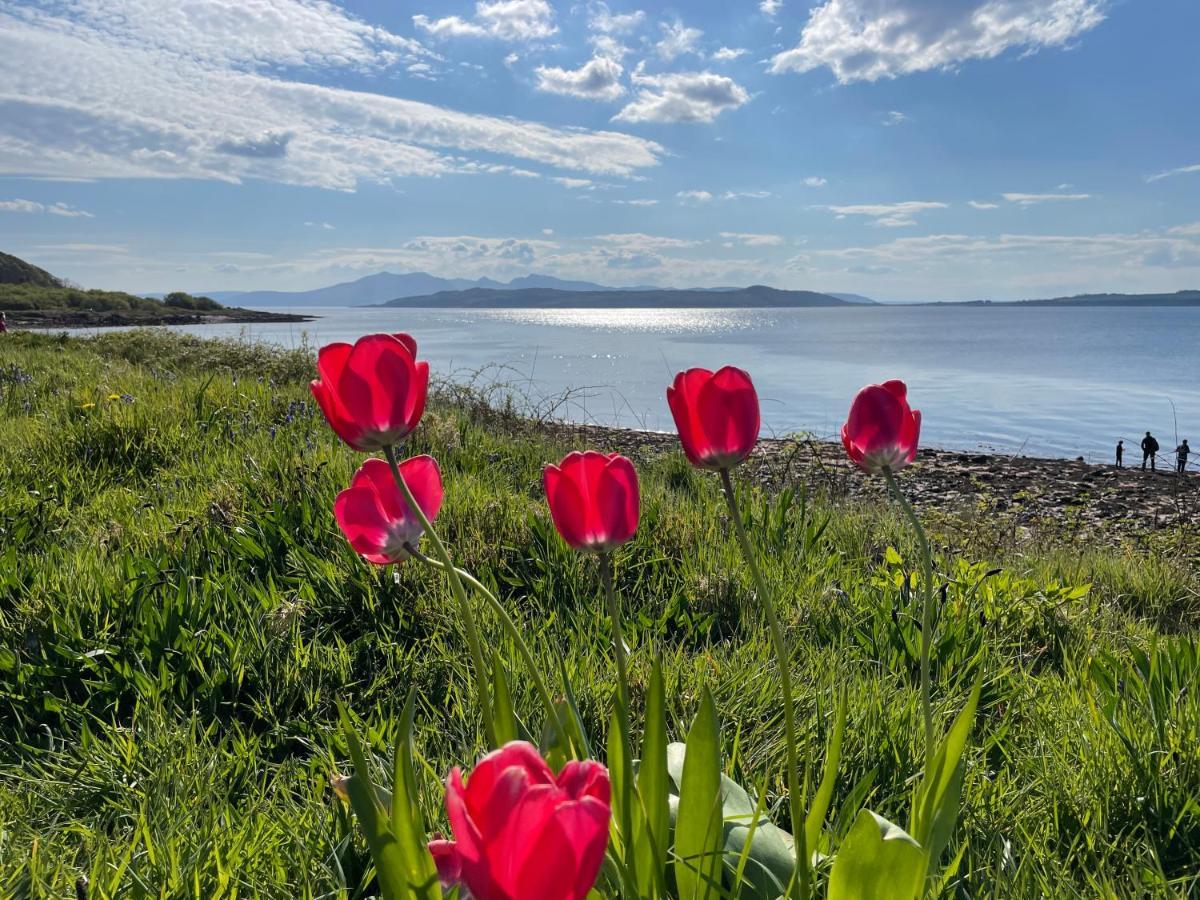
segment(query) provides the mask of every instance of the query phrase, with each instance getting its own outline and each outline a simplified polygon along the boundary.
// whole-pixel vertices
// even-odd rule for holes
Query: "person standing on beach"
[[[1120,469],[1123,468],[1123,455],[1124,453],[1123,440],[1119,440],[1116,446],[1115,453],[1115,462],[1116,468]]]
[[[1185,438],[1180,445],[1176,448],[1177,460],[1177,473],[1184,474],[1186,469],[1188,456],[1190,452],[1190,448]]]
[[[1143,453],[1142,470],[1145,470],[1147,461],[1149,461],[1151,471],[1155,471],[1155,455],[1160,448],[1159,444],[1148,430],[1140,445]]]

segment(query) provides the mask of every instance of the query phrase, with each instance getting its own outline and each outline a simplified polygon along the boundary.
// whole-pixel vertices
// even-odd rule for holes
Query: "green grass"
[[[354,897],[371,895],[366,849],[328,784],[348,759],[337,728],[336,701],[345,700],[376,753],[386,754],[407,689],[420,688],[416,743],[427,811],[439,822],[441,781],[451,764],[469,763],[483,750],[454,603],[442,578],[414,564],[385,570],[363,564],[341,538],[329,510],[360,460],[326,428],[308,393],[309,355],[137,331],[82,340],[13,333],[0,340],[0,896],[68,897],[82,875],[95,897],[180,896]],[[985,678],[954,849],[963,858],[947,896],[1172,896],[1200,890],[1200,671],[1194,627],[1200,602],[1196,543],[1182,539],[1145,548],[1081,547],[1044,536],[1018,547],[934,515],[932,535],[947,584],[935,656],[936,710],[947,725],[979,672]],[[819,761],[839,689],[849,694],[848,724],[833,827],[843,834],[863,804],[900,823],[920,756],[916,612],[905,575],[916,557],[894,509],[765,495],[742,486],[792,649],[803,752]],[[643,483],[642,528],[616,560],[631,656],[634,717],[638,722],[653,650],[665,656],[672,739],[681,739],[705,684],[721,712],[729,772],[743,784],[768,786],[776,819],[786,828],[781,717],[768,644],[715,482],[673,453],[637,460]],[[496,586],[549,676],[567,668],[591,735],[602,737],[614,679],[594,562],[567,550],[548,524],[539,469],[569,449],[513,415],[448,392],[433,402],[407,453],[431,452],[441,461],[448,494],[438,524],[460,563]],[[514,661],[510,673],[518,709],[532,715],[538,700]],[[481,606],[486,640],[508,660],[517,656]]]

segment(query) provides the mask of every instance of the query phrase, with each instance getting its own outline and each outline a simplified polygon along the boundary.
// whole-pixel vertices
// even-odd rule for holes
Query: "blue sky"
[[[0,247],[87,286],[140,290],[303,289],[387,270],[505,278],[533,271],[616,284],[709,285],[763,282],[782,287],[859,292],[886,299],[1035,297],[1095,290],[1158,291],[1200,286],[1200,70],[1195,66],[1200,4],[1192,0],[750,0],[669,4],[532,0],[320,2],[313,0],[0,0]]]

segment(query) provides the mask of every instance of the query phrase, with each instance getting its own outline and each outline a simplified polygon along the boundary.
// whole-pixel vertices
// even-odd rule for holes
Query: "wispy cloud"
[[[999,208],[999,204],[988,202],[983,202],[974,200],[970,200],[967,204],[971,207],[978,210],[986,210]]]
[[[676,197],[682,202],[703,203],[710,202],[713,198],[713,194],[709,191],[698,189],[691,189],[689,190],[682,190],[676,193]]]
[[[711,58],[715,61],[724,62],[735,60],[750,52],[747,48],[734,48],[723,46],[713,53]]]
[[[905,201],[900,203],[880,204],[832,205],[825,207],[839,217],[852,216],[863,216],[873,218],[875,225],[886,227],[903,227],[916,225],[915,214],[926,211],[947,208],[948,204],[934,201]]]
[[[1180,175],[1187,174],[1200,173],[1200,164],[1194,164],[1163,171],[1147,177],[1147,182],[1153,182]]]
[[[731,243],[735,243],[747,246],[780,246],[785,242],[781,235],[770,233],[723,232],[719,236]]]
[[[1000,195],[1008,202],[1026,206],[1049,202],[1078,201],[1090,199],[1091,195],[1084,193],[1024,193],[1010,192]]]
[[[759,9],[761,13],[769,18],[774,18],[783,4],[783,0],[762,0],[759,4]]]
[[[12,199],[10,200],[0,200],[0,212],[7,212],[37,214],[46,214],[69,218],[94,218],[92,213],[72,207],[64,203],[58,202],[51,204],[46,204],[25,199]]]
[[[372,69],[425,56],[421,44],[352,19],[337,6],[290,0],[201,0],[164,9],[164,23],[147,14],[142,0],[107,0],[102,4],[83,4],[73,19],[36,8],[0,14],[0,75],[7,107],[0,135],[0,174],[65,177],[85,172],[92,178],[197,178],[235,182],[247,178],[352,191],[360,182],[387,182],[396,177],[501,172],[518,175],[529,170],[491,168],[463,154],[489,154],[589,174],[628,176],[658,163],[664,152],[657,143],[619,132],[548,126],[520,119],[461,112],[433,104],[291,80],[273,73],[304,64]]]
[[[887,113],[881,124],[887,127],[895,126],[903,123],[909,121],[909,116],[902,111],[892,110]]]
[[[704,33],[699,29],[685,26],[679,19],[672,23],[661,23],[663,38],[654,46],[658,54],[664,61],[671,61],[682,55],[696,52],[697,43]]]
[[[819,176],[810,176],[803,179],[803,182],[805,186],[813,188],[824,187],[827,183],[827,179]]]

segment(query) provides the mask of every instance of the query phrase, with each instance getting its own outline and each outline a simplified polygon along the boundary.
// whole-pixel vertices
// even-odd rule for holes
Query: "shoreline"
[[[299,323],[315,321],[320,316],[229,308],[219,313],[207,314],[182,312],[177,314],[142,316],[113,311],[51,310],[6,310],[9,329],[38,330],[89,328],[154,327],[188,325]]]
[[[1044,458],[922,448],[915,463],[898,476],[912,502],[919,508],[974,518],[992,515],[1019,530],[1068,529],[1091,539],[1107,531],[1111,537],[1125,537],[1200,522],[1200,474],[1192,470],[1179,477],[1172,468],[1142,471],[1139,465],[1117,469],[1111,464],[1090,464],[1079,459]],[[800,487],[832,499],[885,498],[882,479],[868,477],[848,460],[840,443],[804,438],[762,438],[750,458],[741,466],[743,476],[769,491]],[[554,424],[547,426],[554,434],[597,449],[620,452],[633,458],[650,459],[678,450],[679,444],[676,434],[590,425]]]

